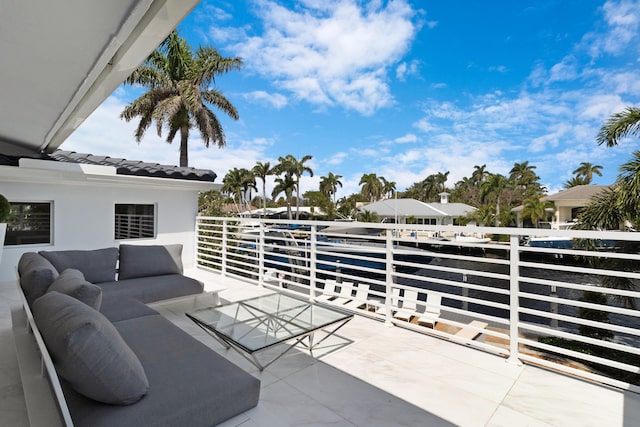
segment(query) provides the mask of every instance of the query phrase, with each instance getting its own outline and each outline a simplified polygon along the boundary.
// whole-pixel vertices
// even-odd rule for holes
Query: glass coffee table
[[[262,371],[298,344],[304,345],[311,353],[314,348],[352,319],[354,315],[349,312],[279,293],[275,293],[220,306],[205,308],[186,313],[187,316],[210,335],[219,340],[227,349],[233,348]],[[256,356],[260,352],[286,342],[287,346],[267,363],[261,363]],[[314,343],[314,333],[321,329],[327,334],[320,340]],[[309,342],[304,342],[306,337]]]

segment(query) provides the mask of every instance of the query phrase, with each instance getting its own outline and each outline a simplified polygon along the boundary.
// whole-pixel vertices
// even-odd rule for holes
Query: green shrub
[[[10,213],[10,208],[11,208],[10,204],[6,198],[2,195],[0,193],[0,223],[5,222],[6,222],[9,217]]]

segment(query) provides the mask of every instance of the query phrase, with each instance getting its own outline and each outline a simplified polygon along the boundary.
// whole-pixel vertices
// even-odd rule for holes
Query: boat
[[[317,270],[334,272],[338,270],[359,275],[366,273],[377,274],[385,274],[387,250],[386,243],[367,239],[367,235],[359,234],[353,234],[353,238],[345,237],[336,238],[320,232],[317,239],[315,249]],[[297,237],[293,231],[281,228],[269,228],[265,230],[264,267],[269,268],[282,269],[309,268],[310,260],[309,240]],[[419,248],[413,248],[396,244],[393,248],[394,261],[400,263],[410,263],[415,265],[396,264],[396,272],[411,273],[421,269],[420,265],[427,264],[433,260],[434,256],[432,252]],[[257,236],[243,233],[243,237],[249,237],[246,242],[240,245],[240,249],[248,253],[254,253],[258,243]]]

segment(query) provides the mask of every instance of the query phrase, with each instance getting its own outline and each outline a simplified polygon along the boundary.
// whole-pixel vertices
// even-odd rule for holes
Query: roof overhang
[[[119,175],[114,167],[107,166],[61,163],[46,161],[32,161],[23,163],[20,167],[10,166],[0,166],[0,182],[7,183],[32,184],[48,184],[76,186],[85,185],[133,188],[131,187],[204,192],[211,190],[221,190],[222,185],[211,182],[138,176]],[[46,167],[41,164],[46,163]]]
[[[0,6],[3,22],[0,28],[0,49],[3,65],[0,69],[0,92],[2,96],[0,103],[0,153],[53,152],[131,73],[166,37],[200,0],[70,0],[61,2],[38,2],[37,6],[27,1],[9,1]]]

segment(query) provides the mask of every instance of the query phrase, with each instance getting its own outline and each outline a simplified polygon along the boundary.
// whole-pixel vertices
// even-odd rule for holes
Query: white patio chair
[[[353,300],[352,292],[354,287],[354,282],[343,282],[336,285],[340,287],[339,295],[330,302],[342,305],[347,303]]]
[[[410,321],[411,317],[417,314],[417,306],[418,292],[414,290],[405,289],[401,309],[400,307],[393,317],[399,320]]]
[[[435,325],[440,316],[441,308],[441,300],[442,298],[440,294],[427,293],[426,303],[421,307],[423,311],[419,314],[418,319],[418,324],[425,326],[435,327]]]
[[[324,288],[321,295],[315,297],[316,300],[321,301],[327,302],[334,298],[336,296],[335,293],[336,280],[332,279],[329,279],[325,281]]]
[[[366,304],[367,304],[367,300],[369,292],[369,284],[359,283],[357,287],[355,296],[353,300],[344,304],[344,307],[351,309],[356,309],[360,308]]]

